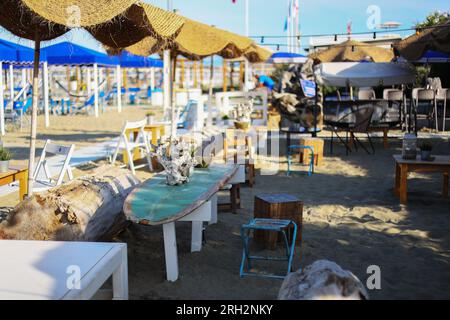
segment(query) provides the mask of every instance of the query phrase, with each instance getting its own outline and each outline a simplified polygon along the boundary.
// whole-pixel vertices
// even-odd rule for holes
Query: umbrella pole
[[[214,69],[214,60],[213,56],[211,56],[210,69],[210,76],[209,91],[208,100],[209,98],[208,107],[208,115],[207,124],[208,126],[212,126],[212,115],[213,117],[212,109],[213,89]]]
[[[3,137],[5,134],[5,128],[4,109],[4,100],[3,81],[3,73],[2,68],[3,66],[1,60],[0,62],[0,133]]]
[[[36,33],[35,38],[34,66],[33,73],[32,103],[31,129],[30,144],[29,158],[28,169],[28,197],[32,196],[33,192],[34,178],[35,151],[36,145],[37,117],[37,113],[39,98],[39,72],[40,50],[40,40],[39,33]]]
[[[175,104],[176,106],[175,92],[174,88],[176,77],[177,59],[177,55],[176,55],[172,58],[171,59],[171,63],[173,63],[172,71],[170,74],[171,79],[170,80],[170,85],[171,117],[171,141],[176,137],[177,125],[176,113],[176,109]]]

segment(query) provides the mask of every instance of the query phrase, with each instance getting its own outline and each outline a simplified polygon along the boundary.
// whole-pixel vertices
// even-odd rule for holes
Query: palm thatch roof
[[[428,28],[420,32],[405,39],[394,46],[396,54],[401,56],[411,61],[420,60],[428,50],[438,51],[443,53],[450,54],[450,18],[446,23]]]
[[[41,41],[57,38],[72,28],[82,27],[86,29],[99,41],[111,48],[120,48],[131,45],[148,36],[152,36],[161,41],[167,40],[174,37],[185,22],[183,18],[153,6],[141,2],[136,0],[13,0],[2,0],[2,10],[0,10],[0,25],[19,37],[34,40],[38,34]]]
[[[199,60],[214,55],[218,55],[228,59],[244,56],[247,52],[252,62],[266,61],[270,56],[270,52],[257,46],[251,39],[214,27],[177,15],[181,19],[185,21],[176,36],[165,41],[159,41],[153,36],[148,36],[133,45],[123,48],[132,53],[138,55],[147,56],[165,50],[171,50],[173,56],[180,55],[192,60]]]
[[[333,46],[328,49],[311,54],[309,57],[313,59],[315,63],[334,62],[357,62],[367,60],[375,62],[390,62],[394,57],[394,53],[390,50],[378,47],[370,44],[349,40],[347,41]]]

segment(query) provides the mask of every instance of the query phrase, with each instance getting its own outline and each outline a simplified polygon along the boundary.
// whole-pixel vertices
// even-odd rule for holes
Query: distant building
[[[352,35],[350,40],[353,40],[369,44],[372,44],[383,48],[390,49],[392,45],[397,43],[403,39],[400,35],[390,34],[376,34],[376,38],[372,35]],[[342,43],[348,40],[349,37],[346,35],[340,35],[336,37],[332,36],[311,37],[309,40],[309,47],[304,50],[310,53],[316,52],[318,51],[327,49],[334,45]]]

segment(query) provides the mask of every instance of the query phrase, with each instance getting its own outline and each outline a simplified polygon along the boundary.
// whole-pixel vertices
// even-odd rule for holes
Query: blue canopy
[[[14,58],[10,60],[6,60],[0,59],[6,62],[8,62],[12,64],[29,65],[33,64],[34,60],[34,49],[26,46],[21,45],[1,39],[0,40],[0,46],[1,50],[0,54],[3,58],[3,49],[5,52],[14,51]],[[40,62],[46,61],[46,54],[41,52],[40,58]]]
[[[119,61],[117,57],[111,57],[106,54],[90,49],[84,47],[70,42],[62,42],[57,44],[46,47],[40,50],[46,54],[47,60],[50,65],[90,65],[97,64],[101,66],[107,66],[118,65]]]
[[[153,67],[158,68],[163,68],[163,63],[161,60],[155,59],[149,57],[145,57],[134,55],[126,51],[124,51],[118,56],[120,63],[121,66],[127,68],[149,68]]]
[[[418,60],[413,61],[409,61],[409,62],[414,63],[420,64],[435,63],[450,63],[450,55],[441,52],[429,50]],[[403,57],[399,57],[398,61],[403,62],[407,62]]]
[[[301,64],[306,62],[308,58],[305,56],[300,54],[285,52],[278,52],[273,54],[271,58],[269,59],[269,63],[282,64],[289,64],[294,63]]]

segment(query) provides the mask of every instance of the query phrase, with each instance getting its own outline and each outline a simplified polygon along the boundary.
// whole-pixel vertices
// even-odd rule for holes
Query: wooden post
[[[233,79],[234,67],[234,62],[231,62],[230,65],[229,75],[230,79],[230,91],[234,91],[234,83]]]
[[[240,78],[239,76],[240,81],[239,81],[241,88],[244,88],[245,84],[245,63],[244,65],[241,61],[240,66]]]
[[[49,78],[48,67],[48,63],[45,61],[43,65],[43,87],[44,95],[43,93],[44,101],[44,110],[45,126],[47,129],[50,125],[49,116]]]
[[[201,60],[200,65],[200,87],[203,86],[204,78],[204,60]]]
[[[185,61],[186,60],[182,59],[180,61],[180,88],[184,88],[185,76]]]
[[[67,66],[66,69],[66,73],[67,85],[67,89],[70,93],[70,83],[71,71],[70,66]]]
[[[4,109],[4,99],[3,80],[3,66],[1,60],[0,62],[0,132],[2,136],[5,135],[5,128]]]
[[[36,31],[35,38],[34,66],[33,73],[32,106],[31,124],[30,147],[29,154],[28,173],[29,171],[28,180],[28,196],[31,196],[33,193],[34,177],[34,170],[36,141],[37,125],[37,113],[39,98],[39,72],[40,50],[40,42],[39,31]]]
[[[120,65],[117,65],[116,68],[116,78],[117,92],[117,96],[118,112],[121,113],[122,109],[122,93],[121,88],[122,90],[121,78],[122,80],[121,73],[121,69]]]
[[[194,88],[197,88],[198,86],[198,70],[197,63],[196,60],[193,64],[193,76],[194,84]]]
[[[223,60],[223,92],[227,92],[227,86],[228,88],[227,79],[227,61],[225,60]]]

